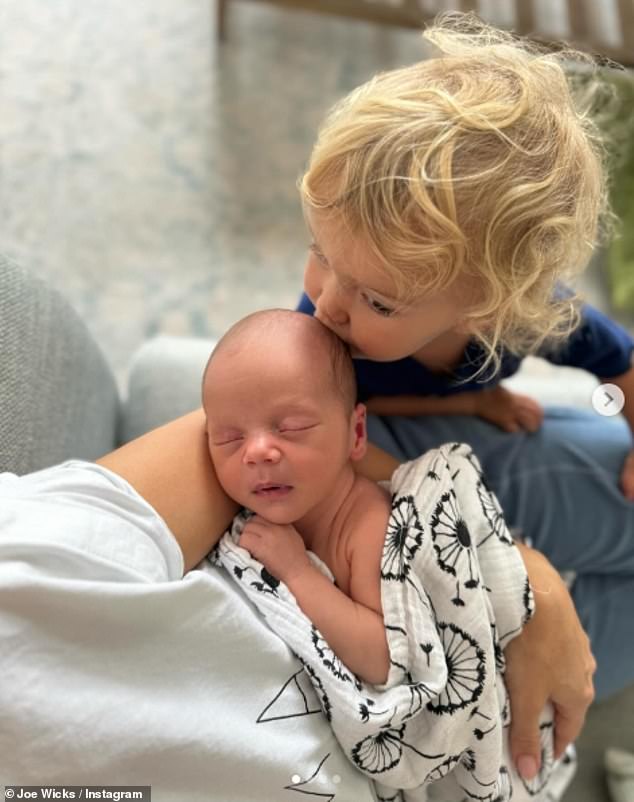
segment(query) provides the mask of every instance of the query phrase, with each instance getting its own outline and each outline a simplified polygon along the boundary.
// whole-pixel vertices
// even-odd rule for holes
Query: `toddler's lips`
[[[253,489],[254,494],[260,498],[273,499],[280,499],[285,497],[293,490],[292,486],[283,484],[267,483],[259,484]]]

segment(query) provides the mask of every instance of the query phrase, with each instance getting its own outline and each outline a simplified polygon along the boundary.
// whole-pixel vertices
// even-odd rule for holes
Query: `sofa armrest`
[[[115,447],[119,397],[114,376],[90,332],[65,299],[45,282],[14,263],[0,256],[0,469],[22,474],[72,458],[95,459]]]

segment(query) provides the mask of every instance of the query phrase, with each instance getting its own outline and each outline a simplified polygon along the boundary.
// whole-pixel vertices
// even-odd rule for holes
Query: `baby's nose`
[[[269,433],[263,432],[250,437],[247,442],[244,454],[244,461],[248,464],[258,464],[264,462],[275,463],[279,461],[281,454],[274,437]]]

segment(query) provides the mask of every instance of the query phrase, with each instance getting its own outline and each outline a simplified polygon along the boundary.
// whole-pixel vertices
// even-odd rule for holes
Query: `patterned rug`
[[[146,338],[158,333],[218,336],[243,314],[268,306],[295,306],[300,290],[307,241],[296,186],[322,115],[335,99],[377,71],[420,58],[423,51],[419,35],[413,31],[381,30],[372,25],[239,3],[232,9],[230,38],[222,47],[216,43],[212,3],[195,0],[112,0],[106,5],[84,0],[25,0],[19,3],[0,3],[0,49],[3,77],[0,88],[1,249],[12,258],[46,276],[65,293],[91,327],[121,379],[131,353]]]

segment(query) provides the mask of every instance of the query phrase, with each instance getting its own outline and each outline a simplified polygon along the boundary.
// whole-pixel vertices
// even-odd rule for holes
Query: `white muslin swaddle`
[[[468,445],[447,444],[397,468],[391,480],[392,507],[381,561],[381,601],[390,657],[390,671],[385,685],[366,684],[346,668],[303,612],[286,586],[271,575],[236,542],[250,513],[241,513],[209,557],[212,561],[225,567],[273,629],[299,657],[340,745],[355,767],[374,780],[379,800],[462,802],[469,799],[496,802],[558,799],[575,770],[571,752],[560,761],[554,762],[552,710],[544,710],[541,721],[542,766],[534,780],[525,782],[514,770],[508,750],[509,705],[503,678],[504,648],[533,613],[533,599],[524,565],[506,526],[500,506],[485,484],[479,464]],[[309,556],[332,581],[330,570],[310,551]]]

